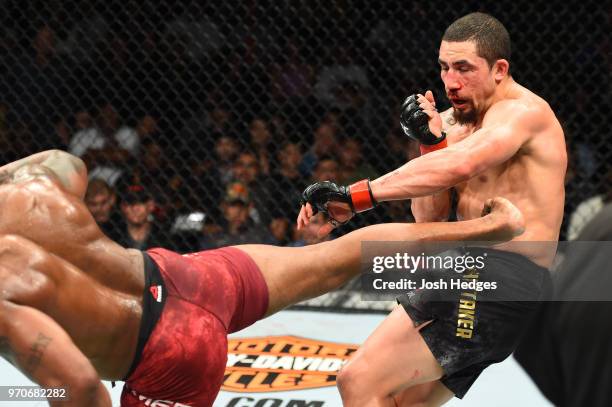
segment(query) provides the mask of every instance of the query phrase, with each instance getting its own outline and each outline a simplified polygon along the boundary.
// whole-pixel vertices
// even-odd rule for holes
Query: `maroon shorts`
[[[268,305],[268,289],[260,270],[252,259],[244,252],[235,248],[225,248],[182,255],[163,249],[153,249],[145,253],[145,271],[146,283],[139,345],[134,364],[126,379],[121,399],[121,406],[150,406],[155,404],[173,406],[212,406],[223,380],[227,356],[227,334],[245,328],[264,316]],[[160,310],[158,317],[150,318],[156,309]],[[155,278],[156,274],[162,278],[158,282]]]

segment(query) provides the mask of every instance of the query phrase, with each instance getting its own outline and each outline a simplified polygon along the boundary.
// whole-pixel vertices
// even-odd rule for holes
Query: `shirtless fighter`
[[[497,19],[482,13],[473,13],[456,20],[445,30],[439,50],[441,77],[452,107],[441,114],[437,112],[432,92],[411,96],[403,103],[400,121],[405,133],[421,143],[421,157],[372,182],[365,180],[346,187],[327,182],[310,185],[304,192],[304,202],[298,220],[298,227],[302,227],[316,211],[325,211],[335,220],[319,231],[324,234],[353,215],[372,207],[378,202],[412,198],[412,210],[418,222],[434,222],[448,219],[451,202],[450,188],[454,188],[458,195],[457,216],[461,219],[476,219],[485,200],[498,195],[506,197],[524,213],[526,222],[525,233],[513,240],[520,242],[552,242],[545,251],[541,245],[521,245],[511,242],[487,251],[486,270],[481,272],[480,279],[494,281],[510,293],[528,287],[529,297],[536,301],[475,301],[474,321],[462,319],[459,298],[447,305],[427,300],[426,295],[404,295],[398,299],[400,304],[371,336],[339,375],[338,384],[345,406],[377,406],[440,405],[453,396],[462,397],[485,367],[508,357],[517,343],[517,339],[550,281],[547,270],[554,255],[563,213],[566,152],[563,131],[551,108],[544,100],[514,81],[510,73],[510,38],[506,29]],[[483,249],[469,248],[470,253],[475,255]]]
[[[125,380],[121,404],[127,406],[159,405],[210,407],[221,386],[227,358],[227,335],[292,304],[334,289],[358,273],[360,268],[360,240],[439,240],[484,239],[509,240],[523,231],[524,221],[519,210],[502,197],[487,203],[488,215],[458,224],[409,225],[403,224],[379,225],[362,229],[336,240],[302,248],[287,248],[259,245],[246,245],[183,255],[159,248],[143,252],[121,247],[102,234],[82,200],[87,186],[87,171],[81,160],[62,151],[53,150],[40,153],[3,166],[0,170],[0,354],[43,387],[63,386],[68,389],[70,401],[50,404],[77,406],[111,406],[110,397],[100,380]]]

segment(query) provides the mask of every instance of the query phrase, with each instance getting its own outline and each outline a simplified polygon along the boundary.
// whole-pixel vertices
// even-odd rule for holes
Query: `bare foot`
[[[497,197],[486,201],[481,215],[490,217],[493,222],[500,225],[499,236],[500,240],[510,240],[517,236],[521,235],[525,229],[525,220],[520,210],[507,199],[501,197]]]

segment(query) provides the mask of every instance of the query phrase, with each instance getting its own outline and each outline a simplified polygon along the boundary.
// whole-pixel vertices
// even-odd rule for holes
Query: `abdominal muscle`
[[[522,183],[506,184],[499,175],[494,182],[490,182],[492,174],[484,173],[467,182],[456,187],[459,197],[457,209],[457,216],[459,220],[467,220],[482,217],[482,209],[487,199],[500,196],[509,200],[520,209],[524,217],[526,226],[524,233],[509,242],[493,246],[498,249],[522,254],[538,265],[547,268],[551,266],[555,255],[563,209],[563,205],[557,208],[555,203],[538,205],[536,201],[542,197],[542,192],[536,193],[530,189],[525,177]]]

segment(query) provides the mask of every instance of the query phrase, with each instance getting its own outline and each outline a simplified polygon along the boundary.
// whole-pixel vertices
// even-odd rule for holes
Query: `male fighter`
[[[109,394],[99,380],[125,380],[122,406],[211,406],[221,386],[227,358],[227,335],[292,304],[334,289],[358,273],[360,268],[360,241],[385,239],[404,240],[510,240],[524,229],[522,213],[502,197],[486,204],[488,215],[462,223],[425,225],[387,224],[362,229],[336,240],[301,248],[286,248],[258,245],[246,245],[183,255],[159,248],[144,252],[123,248],[106,237],[100,230],[82,200],[87,186],[86,168],[80,159],[55,149],[37,154],[0,167],[0,354],[42,387],[61,386],[67,388],[71,401],[50,404],[78,406],[111,406]]]
[[[457,215],[459,219],[473,219],[479,216],[483,202],[494,196],[505,196],[525,214],[526,232],[513,240],[523,242],[552,242],[548,247],[510,242],[487,252],[486,272],[481,272],[480,279],[494,281],[507,293],[522,292],[522,299],[537,300],[509,302],[486,301],[486,294],[480,295],[473,311],[475,319],[465,319],[460,297],[451,305],[428,301],[425,294],[399,297],[400,304],[373,334],[340,374],[338,384],[344,403],[349,406],[435,405],[443,403],[454,395],[462,397],[485,367],[506,358],[516,345],[517,338],[549,282],[548,270],[555,252],[563,213],[566,152],[562,128],[546,101],[514,81],[510,72],[510,37],[505,27],[494,17],[481,13],[472,13],[457,20],[448,27],[443,36],[439,50],[439,63],[446,93],[453,107],[441,114],[437,112],[432,92],[410,96],[402,106],[401,123],[405,133],[421,143],[421,156],[398,169],[371,182],[364,180],[347,187],[326,183],[313,184],[304,191],[304,202],[298,220],[298,227],[303,227],[317,211],[327,212],[333,220],[319,231],[326,234],[337,224],[348,220],[356,212],[367,210],[378,202],[412,198],[412,210],[418,222],[442,221],[448,219],[451,205],[451,187],[458,193]],[[478,248],[470,248],[472,255],[483,251]]]

